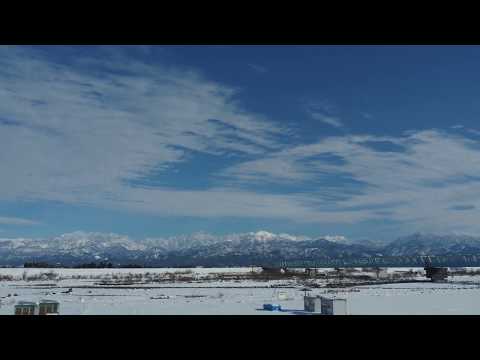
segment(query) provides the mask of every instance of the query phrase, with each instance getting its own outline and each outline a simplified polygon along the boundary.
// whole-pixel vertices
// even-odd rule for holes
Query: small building
[[[448,268],[436,267],[425,267],[426,275],[426,277],[431,279],[432,282],[436,282],[445,281],[448,277]]]
[[[376,268],[375,272],[377,279],[380,278],[387,278],[388,276],[388,270],[385,268]]]
[[[321,297],[319,296],[304,296],[304,311],[308,312],[312,312],[314,313],[316,312],[321,313]]]
[[[314,276],[318,274],[318,269],[316,268],[305,268],[305,274],[308,276]]]
[[[38,307],[37,303],[33,302],[21,301],[19,302],[14,307],[14,314],[17,315],[37,315],[38,313]]]
[[[329,298],[316,295],[318,296],[304,296],[304,310],[307,312],[318,313],[324,315],[347,315],[347,303],[346,299],[340,298]]]
[[[321,300],[321,311],[322,315],[347,315],[347,300],[343,298],[330,298],[322,297]]]
[[[59,302],[54,300],[41,300],[39,304],[39,315],[58,315],[59,313]]]

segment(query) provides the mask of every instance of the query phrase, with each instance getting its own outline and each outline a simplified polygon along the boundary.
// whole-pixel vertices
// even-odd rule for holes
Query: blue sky
[[[44,237],[77,230],[120,233],[136,238],[177,235],[203,231],[218,234],[263,230],[308,235],[340,234],[352,238],[390,239],[416,231],[479,233],[478,210],[480,203],[480,96],[480,46],[257,46],[35,46],[0,46],[0,237]]]

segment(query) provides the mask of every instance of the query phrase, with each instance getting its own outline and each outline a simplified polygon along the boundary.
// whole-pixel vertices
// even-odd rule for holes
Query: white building
[[[304,311],[308,312],[317,313],[321,313],[321,297],[319,296],[304,296]]]
[[[321,311],[322,315],[347,315],[348,313],[347,304],[347,300],[343,298],[331,298],[321,297]]]
[[[343,298],[329,298],[321,296],[304,296],[304,311],[314,313],[325,315],[348,315],[347,300]]]

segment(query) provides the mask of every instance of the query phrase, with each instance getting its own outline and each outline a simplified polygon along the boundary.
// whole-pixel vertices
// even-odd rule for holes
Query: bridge
[[[314,260],[302,260],[282,261],[275,264],[265,264],[265,267],[294,268],[341,268],[364,267],[442,267],[446,268],[459,267],[480,267],[480,254],[476,255],[459,255],[437,256],[390,256],[354,258],[329,258]]]

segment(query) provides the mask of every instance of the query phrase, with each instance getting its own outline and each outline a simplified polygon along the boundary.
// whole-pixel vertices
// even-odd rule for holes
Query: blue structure
[[[263,307],[264,310],[271,311],[281,311],[281,306],[277,304],[264,304]]]

